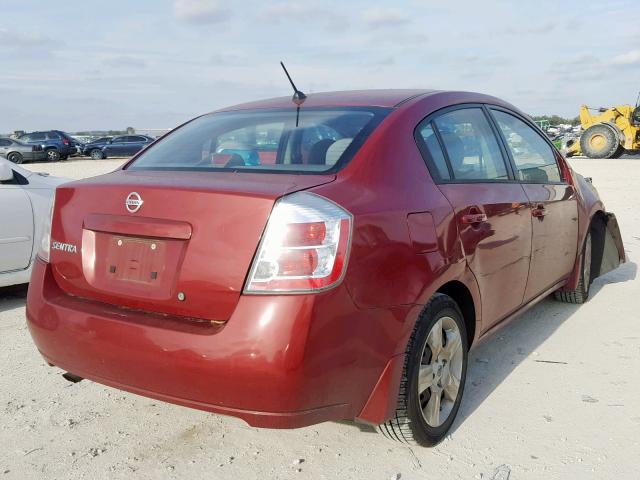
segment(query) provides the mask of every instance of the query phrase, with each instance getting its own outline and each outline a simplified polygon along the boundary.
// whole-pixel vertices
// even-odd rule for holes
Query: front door
[[[531,250],[531,218],[529,202],[521,185],[514,181],[512,172],[493,128],[482,106],[465,106],[447,110],[428,122],[420,125],[419,130],[425,147],[435,161],[437,169],[440,173],[439,187],[454,209],[459,232],[469,267],[475,276],[479,287],[482,303],[483,330],[487,329],[521,307],[526,286]]]
[[[500,109],[492,109],[491,112],[501,132],[510,155],[517,179],[521,182],[531,206],[532,218],[532,255],[530,273],[525,295],[525,301],[532,299],[568,276],[573,268],[577,253],[578,223],[577,200],[574,187],[563,178],[558,163],[559,159],[556,151],[543,136],[523,119]]]

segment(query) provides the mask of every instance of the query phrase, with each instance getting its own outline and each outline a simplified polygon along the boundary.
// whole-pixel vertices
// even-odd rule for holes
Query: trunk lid
[[[68,294],[128,308],[164,314],[220,321],[226,321],[233,311],[243,288],[244,282],[275,200],[283,195],[333,181],[334,175],[307,175],[218,172],[214,173],[141,171],[119,171],[107,175],[71,183],[58,188],[52,228],[51,264],[56,282]]]

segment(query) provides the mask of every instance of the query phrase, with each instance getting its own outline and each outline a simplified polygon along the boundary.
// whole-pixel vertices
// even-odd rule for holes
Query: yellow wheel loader
[[[567,156],[583,154],[591,158],[617,158],[626,151],[635,150],[640,150],[640,94],[636,106],[624,105],[597,109],[598,114],[592,114],[589,107],[582,105],[580,109],[580,120],[583,131],[579,142],[575,141],[571,145],[567,145]]]

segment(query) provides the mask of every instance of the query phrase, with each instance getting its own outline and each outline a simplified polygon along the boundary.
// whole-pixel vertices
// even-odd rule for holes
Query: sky
[[[305,92],[371,88],[434,88],[478,91],[501,97],[531,114],[554,114],[576,117],[580,105],[601,106],[635,102],[640,88],[640,4],[639,0],[481,0],[318,1],[118,0],[103,1],[81,0],[0,0],[0,134],[19,130],[58,129],[70,131],[126,128],[171,128],[199,114],[244,101],[292,94],[278,62],[284,60],[298,87]]]

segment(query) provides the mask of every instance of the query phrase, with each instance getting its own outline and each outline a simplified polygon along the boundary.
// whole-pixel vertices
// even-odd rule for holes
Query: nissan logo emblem
[[[126,208],[130,213],[134,213],[138,211],[142,206],[144,202],[141,197],[137,192],[131,192],[127,197],[125,203]]]

